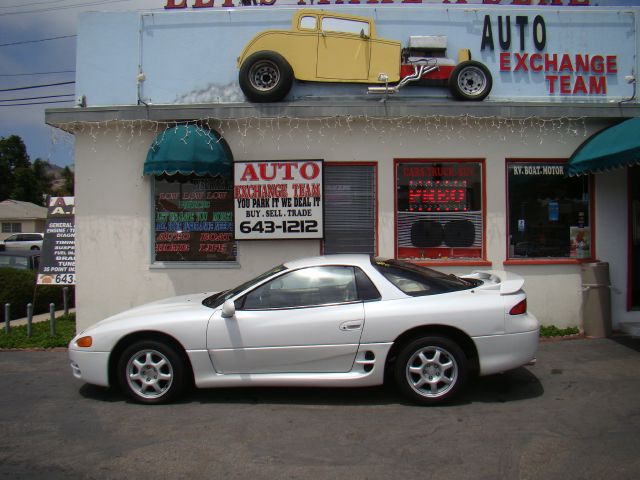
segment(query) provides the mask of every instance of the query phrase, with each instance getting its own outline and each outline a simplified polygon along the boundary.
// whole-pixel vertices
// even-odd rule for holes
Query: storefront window
[[[396,221],[397,257],[402,259],[456,261],[483,259],[483,163],[478,161],[398,161],[396,165],[397,214]]]
[[[206,262],[236,261],[236,254],[234,235],[233,206],[233,184],[231,180],[221,177],[186,177],[181,175],[155,177],[155,237],[154,258],[155,262],[177,262],[181,261]]]
[[[507,161],[509,259],[537,259],[541,258],[574,259],[592,258],[589,177],[565,177],[566,167],[565,163]]]

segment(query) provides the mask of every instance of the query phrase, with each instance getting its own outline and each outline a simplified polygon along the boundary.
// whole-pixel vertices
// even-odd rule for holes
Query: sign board
[[[234,163],[235,181],[234,193],[235,229],[235,239],[240,240],[285,239],[323,239],[323,204],[322,200],[323,186],[323,162],[319,160],[296,160],[294,161],[266,161],[238,162]]]
[[[38,275],[37,284],[69,285],[75,284],[75,225],[74,221],[75,209],[74,197],[50,197],[42,251]]]
[[[392,86],[413,74],[415,58],[439,67],[423,77],[424,82],[413,82],[394,93],[394,98],[439,97],[457,101],[448,81],[458,79],[463,58],[471,58],[474,65],[492,79],[488,100],[503,101],[588,103],[634,101],[634,80],[640,64],[636,52],[638,7],[564,8],[576,2],[516,2],[470,6],[460,2],[439,5],[397,1],[393,4],[365,2],[316,2],[314,8],[306,1],[286,8],[263,7],[221,8],[223,2],[177,2],[168,10],[150,13],[128,12],[95,12],[81,16],[78,28],[78,57],[76,88],[95,106],[134,104],[140,101],[157,104],[237,103],[247,101],[246,88],[254,48],[276,53],[285,59],[295,76],[287,75],[290,87],[282,101],[322,96],[370,99],[369,88],[386,87],[380,76],[384,72]],[[321,12],[329,18],[325,29],[321,20],[315,21],[316,30],[310,31],[306,22]],[[214,45],[206,61],[194,52],[197,45]],[[361,39],[355,16],[370,33]],[[352,33],[333,32],[339,24]],[[278,76],[265,75],[261,81],[266,84]],[[301,6],[306,6],[310,14],[301,19]],[[143,82],[130,81],[143,71]],[[100,58],[100,68],[96,68],[95,58]]]

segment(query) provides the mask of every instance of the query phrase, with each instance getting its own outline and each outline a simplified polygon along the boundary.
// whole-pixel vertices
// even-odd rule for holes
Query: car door
[[[369,75],[370,51],[370,26],[368,22],[351,19],[328,17],[323,17],[321,23],[321,30],[318,44],[317,79],[352,81],[365,81]]]
[[[316,266],[287,272],[254,289],[236,300],[236,312],[232,318],[222,318],[220,311],[212,317],[208,327],[207,342],[210,357],[216,370],[224,374],[261,373],[327,373],[346,372],[351,370],[364,325],[364,314],[363,303],[358,300],[354,268],[349,266]]]

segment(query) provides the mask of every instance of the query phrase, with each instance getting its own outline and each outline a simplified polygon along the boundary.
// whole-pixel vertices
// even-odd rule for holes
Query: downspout
[[[143,83],[146,79],[143,69],[142,62],[143,64],[143,42],[144,20],[145,15],[154,15],[152,14],[144,14],[144,13],[140,15],[139,32],[138,51],[139,49],[138,72],[136,77],[137,95],[137,105],[145,105],[147,108],[147,119],[149,115],[148,111],[149,104],[143,100],[142,91]]]

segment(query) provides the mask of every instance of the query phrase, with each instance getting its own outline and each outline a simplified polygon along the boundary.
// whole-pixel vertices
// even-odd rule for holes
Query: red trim
[[[448,258],[445,260],[429,259],[421,260],[402,259],[421,265],[434,265],[445,266],[449,265],[470,266],[491,266],[493,263],[486,259],[486,167],[484,158],[394,158],[393,186],[394,190],[394,203],[393,207],[394,215],[394,257],[399,259],[399,254],[397,224],[397,175],[398,165],[402,163],[479,163],[481,168],[481,173],[482,203],[481,207],[483,231],[482,232],[482,240],[481,257],[476,260],[467,258],[459,261]]]
[[[325,161],[323,165],[334,166],[369,166],[373,167],[374,173],[374,183],[375,189],[374,193],[375,203],[374,221],[375,237],[375,255],[379,255],[379,231],[378,227],[379,215],[379,197],[378,192],[379,188],[378,181],[378,163],[370,161],[349,161],[345,162],[337,161]],[[320,242],[320,254],[324,254],[324,238]]]
[[[404,260],[410,263],[422,266],[434,266],[438,267],[453,266],[473,266],[492,267],[492,262],[484,260],[472,261],[449,261],[451,260],[443,261],[424,261]]]
[[[633,280],[633,203],[632,181],[631,174],[632,176],[631,167],[626,167],[627,179],[627,240],[627,311],[632,311],[633,307],[633,298],[632,294]]]
[[[596,251],[596,237],[595,204],[596,199],[595,192],[595,180],[593,175],[589,174],[589,226],[591,233],[591,258],[585,259],[566,258],[528,259],[523,259],[509,258],[509,231],[510,225],[508,168],[510,163],[545,163],[568,164],[568,159],[562,158],[505,158],[505,179],[506,245],[505,260],[502,265],[550,265],[579,264],[592,262],[597,258]]]
[[[571,259],[573,258],[561,259],[547,258],[545,259],[511,259],[503,261],[503,265],[577,265],[596,261],[596,258],[582,259]]]

